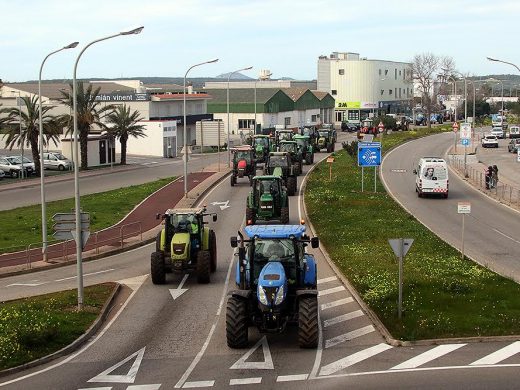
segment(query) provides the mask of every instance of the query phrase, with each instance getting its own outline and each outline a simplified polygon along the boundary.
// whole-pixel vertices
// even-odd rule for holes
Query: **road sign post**
[[[399,260],[399,272],[398,311],[398,318],[401,319],[402,317],[402,307],[403,285],[403,260],[413,243],[414,239],[408,238],[400,238],[398,239],[389,239],[388,241],[394,252],[394,253]]]
[[[471,211],[471,203],[469,202],[458,202],[458,213],[463,215],[462,216],[462,222],[461,243],[461,249],[462,259],[464,259],[464,239],[465,219],[465,214],[469,214]]]
[[[457,132],[459,127],[458,122],[455,121],[452,126],[454,134],[454,153],[456,153],[457,147]]]
[[[376,188],[377,168],[381,163],[381,142],[358,142],[358,166],[362,167],[361,184],[361,189],[363,193],[364,189],[364,167],[375,167],[374,184],[374,192],[376,192]]]
[[[332,177],[332,164],[334,161],[334,157],[330,156],[326,160],[328,164],[329,162],[329,181],[331,181]]]
[[[464,145],[464,177],[468,178],[467,167],[467,146],[469,145],[470,141],[472,138],[472,128],[470,123],[463,123],[460,128],[460,136],[462,145]]]

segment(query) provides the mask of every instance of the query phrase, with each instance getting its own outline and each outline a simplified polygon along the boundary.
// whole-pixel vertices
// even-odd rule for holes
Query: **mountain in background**
[[[230,80],[254,80],[254,78],[248,76],[241,73],[234,73],[230,78]],[[216,76],[217,79],[223,79],[227,80],[229,76],[232,72],[228,72],[230,73],[226,73]]]

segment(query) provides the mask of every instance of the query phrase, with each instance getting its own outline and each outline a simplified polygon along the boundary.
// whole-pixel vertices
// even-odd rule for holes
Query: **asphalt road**
[[[185,279],[183,275],[169,275],[166,285],[156,286],[145,276],[128,281],[134,292],[109,325],[83,349],[64,359],[0,380],[0,387],[19,389],[117,389],[140,390],[211,387],[216,388],[236,387],[309,389],[314,388],[442,388],[517,388],[520,343],[503,342],[396,348],[387,345],[358,305],[325,262],[319,250],[314,252],[318,261],[320,320],[320,347],[316,350],[302,350],[297,347],[296,328],[290,328],[282,335],[262,335],[250,328],[250,349],[234,350],[228,348],[225,339],[225,300],[227,291],[234,287],[234,256],[228,240],[244,223],[245,200],[249,187],[245,184],[231,188],[228,181],[224,181],[212,191],[204,202],[209,205],[209,210],[218,212],[218,222],[209,224],[216,230],[218,245],[218,268],[209,285],[198,285],[193,276]],[[149,269],[149,255],[152,245],[86,264],[86,273],[98,272],[88,277],[87,283],[128,278],[146,274]],[[8,291],[7,282],[22,283],[38,277],[50,283],[24,289],[52,289],[56,287],[56,279],[74,275],[73,266],[2,280],[0,291]],[[290,198],[290,223],[299,223],[298,208],[299,196]],[[211,203],[229,201],[229,208],[223,210]],[[74,280],[61,281],[60,288],[74,286]]]
[[[443,156],[454,138],[449,134],[442,134],[406,143],[390,152],[385,158],[382,165],[382,174],[387,188],[401,204],[405,205],[409,212],[441,238],[457,248],[461,248],[462,240],[462,218],[457,212],[457,202],[462,201],[471,201],[471,213],[466,216],[464,239],[465,253],[478,262],[485,265],[499,273],[520,282],[520,264],[518,260],[520,253],[520,213],[498,203],[476,190],[452,172],[449,177],[449,198],[418,198],[415,188],[415,178],[412,171],[419,158],[423,156]]]

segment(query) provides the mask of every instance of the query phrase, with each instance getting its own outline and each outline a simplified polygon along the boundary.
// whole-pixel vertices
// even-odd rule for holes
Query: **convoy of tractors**
[[[303,164],[308,165],[314,163],[314,153],[324,149],[328,152],[334,152],[335,130],[325,127],[319,130],[304,128],[297,134],[291,130],[277,129],[273,135],[252,135],[247,145],[229,149],[233,155],[230,182],[232,187],[247,179],[251,188],[246,201],[246,220],[245,235],[238,231],[239,237],[231,237],[231,246],[238,249],[235,279],[237,288],[229,293],[226,314],[226,335],[228,347],[243,348],[248,345],[248,326],[255,326],[263,333],[283,333],[289,324],[295,324],[298,328],[298,343],[301,348],[316,348],[318,344],[318,309],[317,266],[313,255],[306,253],[305,247],[317,248],[320,244],[317,237],[309,238],[305,233],[305,225],[289,225],[289,197],[297,194],[297,176],[303,173]],[[216,234],[207,225],[205,217],[212,216],[213,221],[217,221],[217,215],[203,208],[173,209],[156,216],[163,221],[163,228],[157,236],[155,250],[151,255],[151,275],[153,284],[165,284],[167,273],[194,271],[198,283],[209,283],[211,275],[217,268]],[[263,174],[257,175],[259,168]]]

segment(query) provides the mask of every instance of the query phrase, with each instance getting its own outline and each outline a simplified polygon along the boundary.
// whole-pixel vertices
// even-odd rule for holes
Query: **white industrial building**
[[[393,113],[406,112],[414,93],[411,72],[410,63],[369,59],[362,57],[357,53],[341,52],[334,52],[329,56],[319,56],[318,63],[317,90],[329,92],[335,100],[335,121],[340,122],[344,120],[356,123],[372,114]]]

